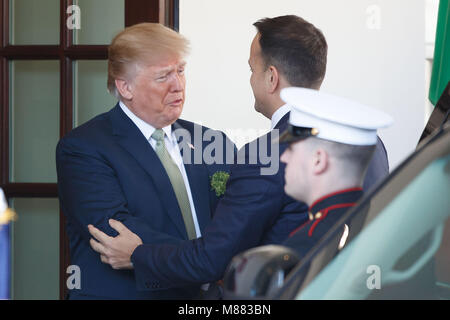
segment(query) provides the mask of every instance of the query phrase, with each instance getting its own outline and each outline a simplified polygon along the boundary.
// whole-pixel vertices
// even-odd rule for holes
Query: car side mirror
[[[224,299],[228,299],[232,300],[237,299],[268,299],[283,285],[284,281],[292,270],[300,260],[296,252],[289,248],[277,245],[267,245],[250,249],[234,257],[226,270],[224,278]]]

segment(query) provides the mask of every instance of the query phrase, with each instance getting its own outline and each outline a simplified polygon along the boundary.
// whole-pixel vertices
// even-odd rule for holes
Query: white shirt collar
[[[119,104],[124,113],[128,116],[139,129],[148,141],[149,139],[150,141],[151,136],[156,129],[151,125],[146,122],[137,116],[121,101],[120,100]],[[171,125],[162,128],[170,142],[173,142],[172,131]]]
[[[286,104],[282,106],[277,110],[276,110],[272,116],[271,121],[271,130],[273,130],[278,123],[291,109],[289,105]]]

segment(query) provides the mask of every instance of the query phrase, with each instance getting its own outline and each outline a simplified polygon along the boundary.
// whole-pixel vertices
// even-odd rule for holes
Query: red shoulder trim
[[[316,220],[313,224],[309,230],[308,235],[310,238],[319,222],[323,220],[331,210],[348,207],[351,207],[355,205],[357,203],[345,203],[343,204],[337,204],[329,207],[323,210],[322,211],[323,214],[321,218]]]

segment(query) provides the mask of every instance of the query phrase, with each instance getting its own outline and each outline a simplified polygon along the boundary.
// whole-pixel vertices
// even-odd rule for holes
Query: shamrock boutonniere
[[[222,171],[217,171],[212,175],[211,180],[211,186],[212,188],[215,192],[217,197],[218,197],[222,196],[225,192],[226,188],[226,184],[229,177],[229,173]]]

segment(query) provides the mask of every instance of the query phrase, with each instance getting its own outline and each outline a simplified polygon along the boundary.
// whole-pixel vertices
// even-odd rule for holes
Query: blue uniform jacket
[[[344,190],[323,197],[315,201],[309,208],[309,218],[305,223],[294,230],[283,244],[284,245],[293,249],[298,253],[299,257],[304,257],[311,249],[342,217],[346,212],[356,205],[359,200],[363,195],[363,192],[361,188],[356,188],[352,189]],[[334,249],[338,250],[338,243],[335,243]]]

